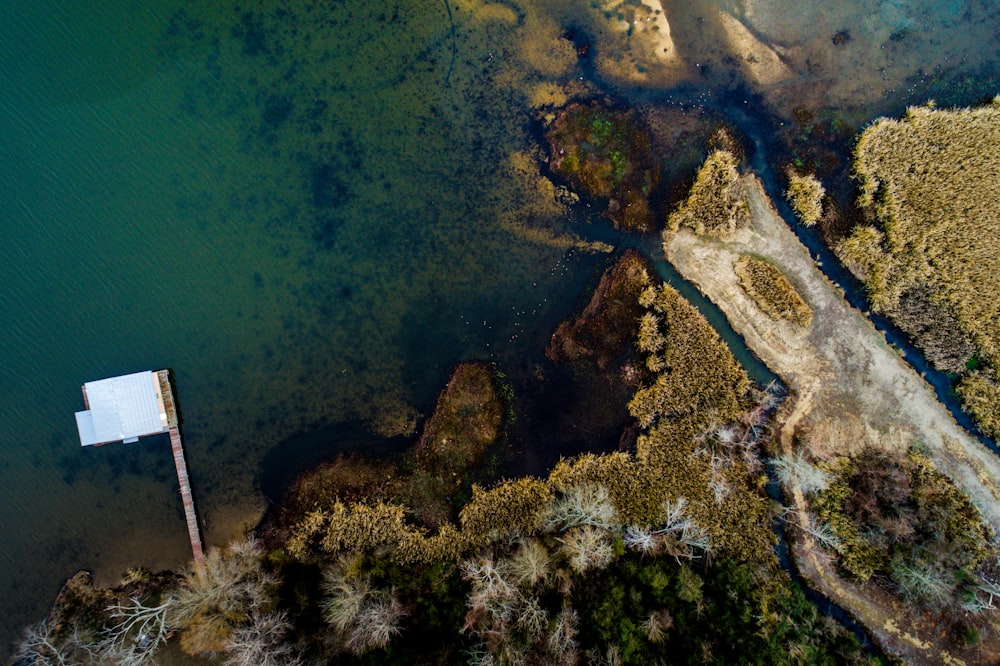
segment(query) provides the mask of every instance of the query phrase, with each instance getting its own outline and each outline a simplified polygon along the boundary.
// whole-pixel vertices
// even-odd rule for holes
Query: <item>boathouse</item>
[[[169,434],[195,566],[199,568],[204,566],[203,549],[193,495],[191,489],[179,426],[175,400],[168,370],[140,372],[86,383],[82,388],[86,411],[75,412],[81,446],[98,446],[112,442],[134,443],[141,437],[164,433]]]
[[[76,413],[77,425],[82,446],[100,445],[112,442],[134,443],[144,436],[169,432],[168,416],[158,372],[145,371],[86,383],[83,387],[84,402],[87,409]]]

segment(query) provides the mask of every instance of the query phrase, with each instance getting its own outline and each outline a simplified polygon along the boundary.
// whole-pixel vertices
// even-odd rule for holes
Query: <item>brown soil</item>
[[[1000,461],[958,425],[931,388],[897,353],[864,315],[847,304],[841,289],[831,283],[778,215],[756,177],[743,176],[743,186],[751,214],[751,223],[727,239],[704,238],[684,229],[668,238],[664,248],[670,261],[725,313],[734,329],[741,334],[749,347],[790,387],[793,401],[781,431],[781,446],[789,452],[796,438],[807,444],[816,457],[850,454],[869,446],[900,451],[920,441],[939,470],[951,477],[969,496],[995,531],[1000,525]],[[837,576],[828,558],[808,535],[795,543],[796,560],[803,574],[815,588],[855,615],[888,652],[921,664],[990,663],[1000,657],[1000,625],[994,617],[976,649],[956,649],[947,634],[923,615],[903,608],[886,595],[853,586]],[[782,270],[813,310],[813,320],[807,328],[770,318],[744,293],[732,268],[737,256],[744,254],[762,256]],[[805,498],[798,488],[789,488],[799,520],[808,523]]]

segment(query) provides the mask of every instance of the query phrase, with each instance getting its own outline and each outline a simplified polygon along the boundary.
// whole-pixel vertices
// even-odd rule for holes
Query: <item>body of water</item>
[[[455,361],[491,357],[508,373],[532,372],[556,322],[569,314],[599,266],[599,257],[579,248],[593,230],[580,208],[566,208],[542,175],[537,133],[546,105],[610,89],[621,103],[669,103],[672,88],[685,105],[705,103],[726,114],[723,91],[750,89],[778,116],[791,110],[790,91],[820,107],[844,106],[856,119],[907,99],[934,85],[992,70],[996,57],[992,8],[982,3],[843,2],[833,17],[819,3],[796,10],[825,17],[822,23],[794,21],[773,2],[628,3],[431,1],[215,2],[109,0],[92,7],[62,0],[0,4],[0,189],[6,202],[0,222],[0,530],[0,646],[43,615],[65,578],[84,567],[108,583],[130,566],[177,567],[191,556],[166,439],[82,450],[72,413],[82,408],[81,383],[148,368],[174,370],[193,484],[210,544],[220,543],[258,518],[264,501],[256,485],[264,460],[303,433],[350,424],[343,441],[363,442],[357,423],[386,434],[400,433],[416,413],[427,413]],[[768,49],[785,57],[789,72],[765,72]],[[957,96],[981,94],[975,78]],[[593,48],[582,61],[577,55],[582,40]]]

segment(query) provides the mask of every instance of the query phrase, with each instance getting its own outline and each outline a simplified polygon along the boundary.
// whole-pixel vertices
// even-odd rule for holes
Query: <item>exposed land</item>
[[[780,443],[788,454],[797,437],[819,458],[856,453],[869,446],[899,452],[919,443],[938,469],[952,478],[970,497],[994,532],[1000,528],[1000,461],[960,427],[925,382],[885,340],[864,315],[847,304],[840,289],[825,277],[809,254],[774,209],[760,182],[753,176],[741,176],[741,188],[750,213],[750,223],[725,238],[699,236],[685,228],[667,235],[664,246],[669,261],[719,307],[750,348],[790,387],[793,398],[781,428]],[[800,569],[815,588],[855,615],[889,651],[919,663],[957,663],[996,659],[999,648],[995,630],[971,655],[955,655],[945,647],[946,638],[924,624],[926,617],[851,585],[835,574],[829,559],[807,533],[809,528],[805,495],[793,486],[791,494],[804,537],[794,546]],[[804,327],[767,316],[742,289],[733,268],[738,257],[748,254],[762,257],[782,271],[812,309],[812,323]]]

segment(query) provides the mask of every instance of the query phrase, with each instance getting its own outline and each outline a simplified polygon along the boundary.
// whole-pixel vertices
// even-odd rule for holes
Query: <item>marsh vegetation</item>
[[[812,227],[819,221],[823,214],[822,202],[826,192],[821,182],[812,174],[803,175],[790,168],[786,173],[788,178],[788,187],[785,192],[785,196],[799,220],[804,226]]]
[[[773,663],[854,663],[865,660],[852,636],[819,614],[777,564],[759,446],[781,397],[772,390],[757,390],[706,320],[673,289],[648,275],[641,260],[632,272],[642,288],[631,294],[640,317],[633,342],[648,371],[629,405],[642,430],[634,453],[585,454],[559,462],[545,478],[526,477],[472,486],[456,517],[431,524],[419,507],[405,504],[402,498],[428,499],[407,486],[422,486],[430,476],[451,487],[466,476],[484,442],[494,441],[505,414],[495,395],[495,371],[483,364],[463,365],[442,396],[411,457],[413,468],[392,468],[349,457],[306,476],[263,544],[251,539],[210,553],[205,568],[138,587],[130,583],[86,596],[86,636],[96,645],[110,637],[137,656],[130,663],[147,663],[173,634],[188,655],[221,654],[224,664],[293,663],[316,657],[328,663],[592,663],[647,664],[665,654],[683,654],[691,664],[753,653]],[[48,645],[26,639],[23,655],[31,657],[69,649],[90,655],[80,663],[103,663],[105,648],[77,646],[81,622],[64,622]],[[453,437],[457,443],[440,450],[431,448]]]
[[[740,281],[740,285],[761,309],[773,319],[783,318],[802,326],[808,326],[812,317],[811,309],[785,275],[776,266],[759,258],[748,255],[741,255],[734,265],[734,270]]]
[[[1000,292],[1000,249],[994,239],[1000,237],[1000,191],[994,186],[1000,179],[1000,100],[984,107],[972,109],[940,110],[930,106],[910,108],[901,120],[880,119],[863,132],[856,147],[855,168],[861,187],[859,203],[872,216],[872,224],[860,226],[836,249],[845,262],[864,282],[874,309],[890,314],[903,329],[911,333],[937,367],[965,375],[956,387],[963,403],[988,435],[1000,435],[1000,406],[997,382],[1000,369],[1000,337],[996,324],[1000,317],[1000,302],[994,296]]]

